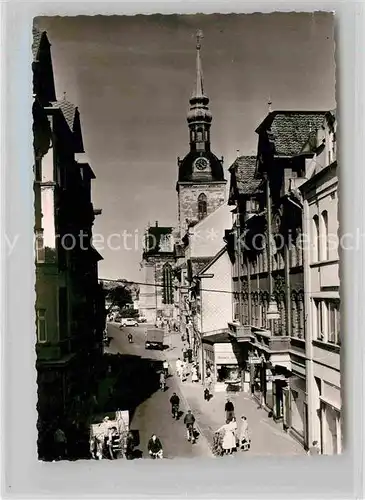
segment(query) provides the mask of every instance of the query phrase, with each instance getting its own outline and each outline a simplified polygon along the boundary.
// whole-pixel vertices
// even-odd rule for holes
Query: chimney
[[[158,221],[156,221],[155,226],[156,227],[158,227]]]

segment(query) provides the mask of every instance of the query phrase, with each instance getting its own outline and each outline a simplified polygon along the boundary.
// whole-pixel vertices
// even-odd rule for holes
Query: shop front
[[[321,446],[322,454],[330,455],[339,454],[342,452],[342,440],[341,417],[341,402],[340,389],[322,380],[322,388],[320,398],[320,420],[321,442]]]
[[[284,417],[288,418],[287,415],[290,415],[290,407],[284,407],[289,404],[286,398],[286,394],[288,383],[288,376],[290,375],[286,368],[280,365],[273,365],[269,356],[262,352],[259,356],[257,352],[248,357],[247,365],[250,373],[250,381],[251,393],[260,405],[266,408],[269,414],[277,421],[283,421]]]
[[[203,343],[205,367],[209,367],[212,372],[214,383],[214,388],[216,392],[233,391],[240,391],[242,388],[242,368],[240,352],[236,345],[231,343],[227,332],[221,330],[221,332],[203,337]]]
[[[275,421],[283,421],[284,417],[284,406],[285,404],[284,395],[288,385],[288,380],[284,374],[277,373],[278,369],[274,369],[275,374],[271,376],[272,390],[272,405],[273,417]]]
[[[250,353],[248,358],[247,365],[250,375],[250,383],[251,393],[259,403],[261,406],[266,404],[268,388],[267,379],[268,379],[267,372],[267,362],[265,356],[262,354],[259,356],[256,351],[255,353]]]
[[[307,447],[307,435],[308,431],[307,412],[307,405],[306,382],[304,378],[294,375],[290,379],[287,398],[288,396],[290,403],[290,421],[287,427],[290,429],[290,433],[300,442]],[[285,426],[287,425],[284,421]]]
[[[329,455],[341,454],[341,414],[339,409],[327,402],[321,401],[321,444],[322,454]]]
[[[206,377],[210,376],[213,377],[214,375],[215,370],[214,355],[214,346],[210,344],[204,343],[203,344],[203,354],[205,365],[205,375]]]

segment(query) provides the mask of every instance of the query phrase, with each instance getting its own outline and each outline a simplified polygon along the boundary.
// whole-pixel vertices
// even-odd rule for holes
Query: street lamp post
[[[269,323],[269,328],[272,335],[273,333],[274,320],[277,320],[279,317],[278,308],[273,296],[273,288],[272,265],[272,222],[271,199],[271,195],[269,175],[266,172],[266,195],[267,217],[267,254],[268,266],[269,288],[269,304],[267,314],[267,319]]]

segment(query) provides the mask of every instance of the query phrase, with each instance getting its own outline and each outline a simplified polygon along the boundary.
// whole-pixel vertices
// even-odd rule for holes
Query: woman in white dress
[[[198,382],[199,378],[198,380],[198,375],[196,366],[195,365],[192,369],[192,382]]]
[[[237,423],[234,421],[229,421],[227,420],[226,424],[225,424],[220,428],[216,431],[218,432],[222,432],[224,433],[223,438],[222,447],[226,454],[232,454],[234,449],[236,448],[236,439]]]

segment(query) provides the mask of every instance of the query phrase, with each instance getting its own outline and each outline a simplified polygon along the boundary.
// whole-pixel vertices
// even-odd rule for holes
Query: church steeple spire
[[[196,36],[196,85],[192,96],[190,99],[190,109],[187,116],[190,132],[190,146],[192,151],[210,151],[210,125],[212,121],[212,115],[208,107],[209,99],[204,93],[203,76],[200,51],[201,53],[201,41],[203,37],[202,31],[198,29]]]
[[[196,36],[197,41],[196,44],[196,51],[197,49],[196,58],[196,86],[195,93],[194,97],[203,97],[204,95],[203,82],[203,75],[202,70],[200,53],[201,45],[201,41],[203,37],[203,32],[200,30],[198,30]]]

